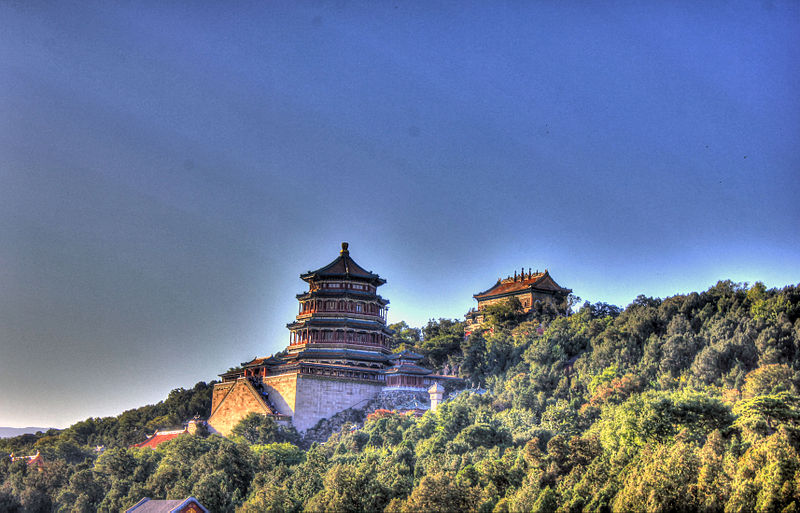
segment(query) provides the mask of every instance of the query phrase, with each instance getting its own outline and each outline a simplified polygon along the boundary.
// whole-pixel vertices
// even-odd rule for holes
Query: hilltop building
[[[195,434],[200,426],[205,425],[205,422],[196,417],[185,423],[183,428],[169,429],[161,429],[157,430],[151,435],[147,435],[145,440],[130,447],[139,448],[145,447],[154,449],[163,443],[185,434]],[[95,450],[102,453],[105,449],[99,451],[99,447]]]
[[[359,408],[385,390],[424,391],[435,382],[446,379],[419,365],[422,356],[409,351],[393,355],[390,346],[392,332],[385,326],[389,301],[378,295],[377,288],[387,282],[378,275],[359,266],[350,255],[347,243],[343,243],[338,257],[325,267],[299,275],[308,285],[308,290],[296,296],[300,306],[295,320],[287,325],[290,332],[289,344],[285,351],[274,356],[253,359],[236,370],[221,374],[222,382],[214,387],[209,427],[224,435],[229,434],[234,425],[249,413],[256,412],[271,416],[282,422],[290,422],[301,432],[313,427],[318,421],[349,408]]]
[[[210,513],[198,500],[193,497],[189,497],[185,499],[169,500],[155,500],[145,497],[133,506],[125,511],[128,513]]]
[[[17,461],[25,461],[28,467],[36,468],[37,470],[41,471],[44,464],[44,460],[39,451],[37,450],[36,454],[32,455],[22,456],[15,456],[13,452],[9,455],[12,462]]]
[[[529,311],[539,302],[550,304],[557,310],[563,310],[567,297],[573,291],[557,284],[549,274],[547,269],[543,272],[532,272],[529,267],[527,274],[523,267],[519,274],[515,271],[513,276],[509,276],[505,279],[498,278],[497,282],[488,289],[473,295],[478,302],[477,309],[471,309],[465,316],[467,326],[466,330],[468,334],[478,328],[484,320],[483,310],[490,305],[506,301],[512,298],[517,298],[525,312]]]

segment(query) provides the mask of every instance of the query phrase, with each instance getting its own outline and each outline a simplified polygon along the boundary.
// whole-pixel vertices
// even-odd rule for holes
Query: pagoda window
[[[361,313],[363,310],[363,304],[361,303],[357,303],[356,306],[356,312]]]

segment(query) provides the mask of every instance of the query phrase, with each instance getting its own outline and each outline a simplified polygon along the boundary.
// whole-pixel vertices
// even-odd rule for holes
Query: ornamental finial
[[[348,248],[349,244],[346,242],[342,242],[341,247],[342,247],[341,254],[347,254],[349,253]]]

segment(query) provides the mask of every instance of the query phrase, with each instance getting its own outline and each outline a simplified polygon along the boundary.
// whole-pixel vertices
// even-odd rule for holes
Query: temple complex
[[[548,303],[558,311],[565,310],[564,306],[568,295],[573,291],[559,286],[552,278],[546,268],[544,272],[532,272],[529,267],[527,274],[523,267],[519,274],[515,271],[513,276],[509,276],[505,279],[498,278],[497,282],[488,289],[473,295],[478,302],[477,309],[472,309],[465,315],[468,334],[483,322],[484,318],[483,311],[487,306],[508,300],[512,298],[517,298],[525,312],[530,311],[537,302]]]
[[[297,316],[287,327],[290,333],[289,344],[285,351],[273,356],[253,359],[234,371],[221,374],[222,381],[213,390],[212,409],[208,422],[212,429],[226,436],[240,419],[253,411],[273,416],[279,421],[289,421],[301,432],[313,427],[318,421],[348,408],[358,408],[385,390],[405,390],[424,391],[438,380],[446,379],[419,365],[422,356],[409,351],[391,354],[391,331],[386,327],[388,302],[376,292],[386,281],[378,275],[359,266],[350,256],[347,242],[343,244],[338,258],[322,268],[301,274],[300,278],[308,284],[308,290],[295,296],[299,303]]]

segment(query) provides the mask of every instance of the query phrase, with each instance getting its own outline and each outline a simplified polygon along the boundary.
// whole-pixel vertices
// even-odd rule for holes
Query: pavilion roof
[[[503,280],[499,279],[494,285],[485,291],[476,294],[472,297],[479,300],[495,296],[506,295],[529,290],[537,290],[553,292],[564,292],[568,293],[572,291],[560,286],[550,277],[549,273],[546,269],[544,272],[522,274],[518,277],[510,278]]]
[[[412,360],[420,360],[424,358],[423,356],[419,354],[409,350],[404,350],[400,352],[391,354],[389,358],[393,360],[401,359]]]
[[[434,373],[431,370],[417,365],[404,363],[404,364],[392,366],[385,370],[383,374],[405,374],[424,375],[428,375]]]
[[[157,431],[151,436],[148,439],[133,446],[139,448],[146,447],[154,449],[159,445],[165,442],[173,439],[183,434],[187,433],[186,429],[174,429],[176,430],[162,431]]]
[[[300,275],[300,278],[308,282],[324,278],[328,278],[359,279],[371,282],[377,286],[387,282],[378,275],[364,269],[355,262],[350,256],[348,248],[348,243],[343,242],[339,257],[327,265],[314,271],[310,271]]]

